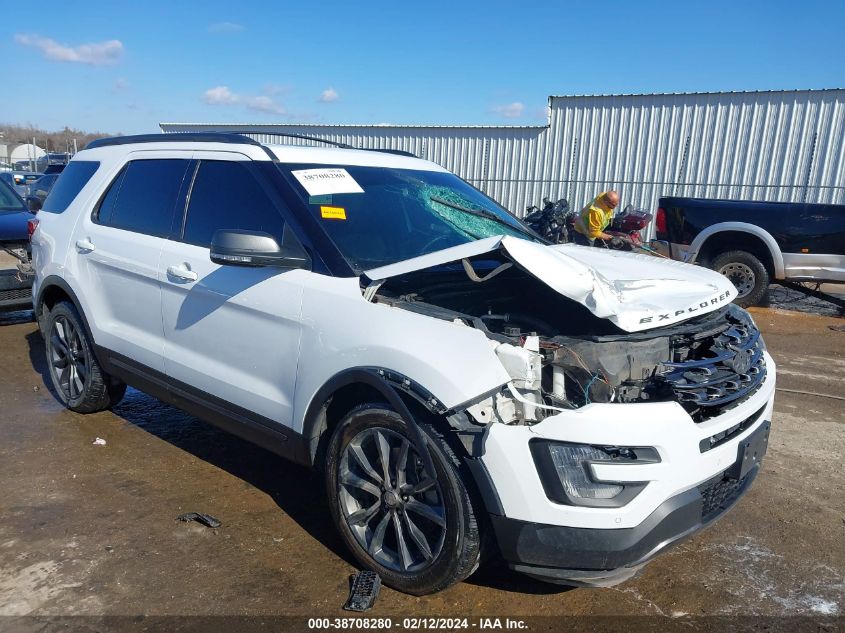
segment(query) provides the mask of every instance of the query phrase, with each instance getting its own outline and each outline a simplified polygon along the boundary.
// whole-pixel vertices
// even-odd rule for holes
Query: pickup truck
[[[845,283],[845,205],[709,199],[674,197],[661,197],[655,217],[656,234],[651,247],[665,256],[689,263],[696,263],[722,273],[732,281],[737,289],[736,302],[744,307],[759,303],[766,293],[769,283],[774,280]]]

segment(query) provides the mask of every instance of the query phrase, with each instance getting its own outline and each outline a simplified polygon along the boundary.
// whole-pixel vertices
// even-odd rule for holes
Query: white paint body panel
[[[506,514],[510,518],[545,524],[604,529],[630,528],[638,525],[664,501],[713,477],[736,462],[739,442],[755,431],[764,420],[771,420],[774,399],[776,368],[772,359],[766,352],[767,376],[760,390],[743,403],[717,417],[697,425],[677,403],[591,404],[574,411],[554,415],[531,427],[494,424],[490,426],[483,458]],[[662,462],[658,464],[594,466],[595,477],[608,481],[649,481],[644,490],[623,508],[593,508],[562,505],[547,499],[529,448],[529,441],[534,438],[598,445],[651,446],[658,450]],[[703,454],[699,450],[699,442],[745,419],[765,406],[759,422],[737,437]]]
[[[382,367],[408,376],[430,392],[449,409],[506,384],[509,377],[494,352],[489,340],[482,332],[465,325],[428,317],[402,309],[364,301],[357,278],[335,278],[311,273],[303,294],[302,311],[302,342],[297,384],[295,420],[301,421],[314,395],[331,377],[346,369],[358,367]]]
[[[97,344],[134,360],[160,372],[164,372],[164,342],[161,315],[161,287],[158,275],[158,264],[165,239],[95,223],[90,216],[100,197],[127,162],[154,158],[190,160],[192,150],[165,146],[156,152],[127,145],[121,152],[100,152],[93,150],[80,156],[84,160],[101,160],[101,166],[95,175],[100,184],[84,204],[80,204],[80,195],[63,215],[73,215],[78,218],[67,252],[67,269],[72,288],[78,288],[77,296],[84,295],[84,309]],[[76,247],[79,242],[91,243],[95,248],[89,251]]]
[[[208,249],[166,240],[158,269],[162,289],[161,316],[163,321],[165,373],[173,378],[286,426],[292,426],[293,402],[300,342],[302,291],[312,273],[300,270],[222,266],[211,262]],[[197,281],[182,281],[167,274],[168,266],[182,266],[198,274]]]
[[[267,145],[280,162],[287,163],[311,163],[333,165],[347,165],[417,170],[448,173],[448,170],[433,162],[409,156],[394,154],[361,150],[342,149],[331,147],[317,147],[282,145]]]

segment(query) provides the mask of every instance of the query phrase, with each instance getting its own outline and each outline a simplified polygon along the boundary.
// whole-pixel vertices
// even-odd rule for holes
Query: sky
[[[392,2],[264,2],[207,0],[48,2],[31,5],[15,0],[0,0],[0,123],[29,123],[52,130],[70,126],[85,130],[127,134],[159,131],[158,122],[379,124],[544,125],[548,95],[845,88],[845,52],[841,32],[845,19],[845,2],[720,1],[535,2],[523,0]]]

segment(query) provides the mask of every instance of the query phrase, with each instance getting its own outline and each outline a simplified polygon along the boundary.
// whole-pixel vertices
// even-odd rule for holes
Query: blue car
[[[33,276],[31,271],[29,233],[29,221],[34,219],[33,213],[29,210],[21,197],[11,188],[4,181],[0,180],[0,312],[5,311],[27,309],[32,307],[31,289]]]

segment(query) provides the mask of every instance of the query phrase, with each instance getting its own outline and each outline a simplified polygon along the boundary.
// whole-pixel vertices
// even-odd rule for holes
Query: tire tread
[[[50,311],[47,318],[46,336],[49,337],[54,319],[58,316],[64,316],[72,321],[80,336],[88,362],[89,374],[82,397],[73,402],[67,400],[58,385],[54,384],[54,388],[68,409],[78,413],[92,413],[108,409],[118,404],[123,397],[126,389],[126,384],[106,373],[100,365],[93,351],[93,347],[77,310],[73,304],[67,301],[60,301]],[[48,366],[50,361],[48,348],[45,344]]]

